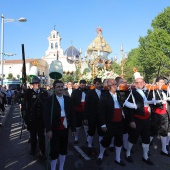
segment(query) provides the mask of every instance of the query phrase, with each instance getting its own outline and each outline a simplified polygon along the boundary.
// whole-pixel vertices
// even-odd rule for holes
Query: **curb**
[[[4,115],[0,115],[0,128],[4,126],[5,123],[9,113],[12,106],[11,104],[10,106],[6,106],[5,109],[5,114]]]

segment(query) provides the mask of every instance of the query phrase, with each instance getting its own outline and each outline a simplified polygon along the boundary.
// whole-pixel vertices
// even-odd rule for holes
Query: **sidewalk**
[[[8,114],[12,106],[13,105],[7,105],[9,106],[5,106],[5,112],[4,113],[0,112],[0,128],[3,127],[8,116]]]

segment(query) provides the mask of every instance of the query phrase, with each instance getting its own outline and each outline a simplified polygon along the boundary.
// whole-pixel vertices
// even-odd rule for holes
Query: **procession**
[[[168,2],[149,2],[145,0],[140,2],[107,2],[89,1],[81,2],[77,1],[67,2],[63,1],[59,2],[54,1],[41,3],[24,2],[19,4],[20,0],[16,3],[10,2],[13,9],[8,7],[8,2],[0,2],[0,9],[3,13],[1,17],[0,78],[0,170],[106,170],[165,170],[170,169],[170,75],[169,67],[170,63],[170,7]],[[26,15],[17,19],[9,17],[11,13],[16,17]]]
[[[149,149],[151,144],[158,135],[160,136],[161,145],[158,151],[162,157],[170,157],[169,148],[170,137],[169,128],[170,118],[169,120],[170,82],[169,80],[165,86],[165,81],[163,77],[159,77],[156,79],[154,84],[147,84],[139,72],[134,72],[134,83],[129,85],[126,80],[121,77],[112,78],[105,80],[105,85],[104,87],[101,78],[95,78],[92,85],[87,85],[86,80],[80,80],[78,87],[75,88],[72,82],[67,82],[67,87],[64,87],[64,82],[56,79],[53,84],[53,87],[50,91],[45,89],[40,88],[40,79],[34,75],[31,82],[32,88],[26,89],[23,85],[23,89],[18,94],[16,100],[18,102],[20,108],[23,121],[22,128],[26,128],[31,137],[29,137],[30,149],[29,154],[33,156],[37,155],[39,159],[43,160],[52,170],[56,170],[57,163],[59,160],[59,170],[63,170],[65,161],[67,158],[68,133],[71,133],[74,139],[74,145],[79,145],[80,139],[79,141],[80,136],[84,135],[86,140],[86,153],[90,158],[94,152],[93,138],[96,132],[98,139],[99,147],[98,149],[99,153],[96,153],[96,163],[98,167],[103,163],[103,159],[105,155],[105,151],[108,147],[111,152],[115,152],[115,156],[113,156],[114,162],[120,166],[128,166],[128,163],[133,163],[134,159],[131,153],[136,152],[131,148],[141,139],[142,155],[141,160],[149,166],[154,166],[154,162],[152,160],[152,154]],[[61,69],[53,68],[52,76],[55,77],[62,78]],[[122,149],[125,153],[125,157],[121,157]],[[83,126],[84,132],[80,134],[80,130]],[[1,98],[3,98],[3,92],[1,92]],[[53,62],[61,62],[57,60]],[[47,140],[44,139],[46,135]]]

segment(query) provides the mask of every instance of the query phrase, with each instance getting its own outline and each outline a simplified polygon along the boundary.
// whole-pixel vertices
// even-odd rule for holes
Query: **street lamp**
[[[2,23],[1,21],[2,25],[1,23],[1,85],[3,85],[3,73],[4,59],[4,23],[11,22],[17,22],[15,21],[20,22],[24,22],[28,21],[24,18],[23,17],[18,19],[14,19],[4,18],[3,13],[1,16]]]

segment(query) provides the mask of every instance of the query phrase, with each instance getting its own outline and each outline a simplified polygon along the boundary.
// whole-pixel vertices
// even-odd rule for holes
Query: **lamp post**
[[[3,85],[3,73],[4,59],[4,23],[11,22],[17,22],[15,21],[22,22],[26,22],[27,20],[25,18],[15,19],[4,18],[3,13],[1,16],[1,85]]]

